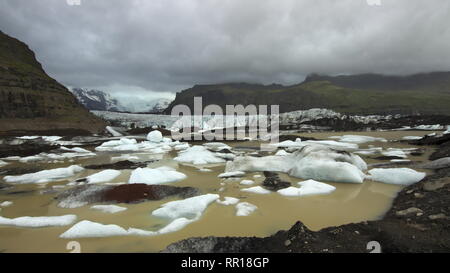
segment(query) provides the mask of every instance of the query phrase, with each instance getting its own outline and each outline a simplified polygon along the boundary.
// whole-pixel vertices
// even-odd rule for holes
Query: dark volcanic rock
[[[42,152],[48,152],[52,150],[56,149],[60,146],[58,145],[51,145],[47,143],[43,143],[31,141],[26,142],[19,145],[1,144],[0,145],[0,157],[17,156],[30,156],[38,154]]]
[[[312,140],[317,140],[317,139],[312,137],[308,137],[293,135],[280,135],[279,138],[279,142],[282,142],[288,140],[294,141],[298,138],[299,138],[303,141]]]
[[[446,157],[450,157],[450,142],[446,142],[446,143],[440,145],[438,149],[432,154],[431,154],[429,158],[430,160],[434,160]]]
[[[329,227],[316,232],[310,230],[299,221],[290,229],[286,231],[280,231],[269,237],[264,238],[250,237],[217,237],[191,238],[177,242],[168,246],[163,252],[227,252],[250,252],[254,253],[271,252],[293,252],[306,253],[313,252],[317,253],[322,252],[338,253],[343,252],[353,252],[368,253],[368,242],[375,241],[380,244],[382,252],[442,252],[446,253],[450,251],[450,168],[439,169],[434,175],[428,176],[420,182],[405,188],[399,193],[392,206],[382,220],[349,224],[336,227]]]
[[[26,166],[16,167],[10,167],[12,168],[5,167],[1,169],[0,170],[0,175],[5,175],[3,176],[10,175],[20,175],[29,173],[33,173],[38,172],[44,170],[44,169],[39,167],[27,165]]]
[[[89,169],[117,169],[115,170],[130,169],[143,168],[147,166],[148,163],[154,162],[155,161],[139,162],[133,162],[126,160],[125,161],[121,161],[114,163],[108,164],[94,165],[90,165],[84,166],[84,168]]]
[[[274,172],[264,171],[265,179],[262,183],[262,186],[268,189],[273,191],[277,191],[284,188],[291,186],[291,183],[286,181],[283,181],[280,179],[278,174]]]
[[[78,207],[93,203],[136,203],[153,200],[160,200],[168,197],[175,196],[182,198],[192,197],[201,193],[198,189],[190,187],[179,187],[164,185],[131,184],[124,184],[122,185],[85,185],[77,186],[68,190],[61,192],[56,198],[59,202],[58,206],[66,208],[71,208]]]
[[[404,159],[403,157],[393,156],[379,156],[372,159],[381,160],[387,160],[400,159]]]

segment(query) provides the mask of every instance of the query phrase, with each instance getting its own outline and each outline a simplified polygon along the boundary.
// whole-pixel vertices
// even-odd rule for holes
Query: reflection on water
[[[257,186],[264,177],[254,178],[255,173],[249,173],[241,179],[224,181],[216,176],[224,170],[224,165],[207,166],[213,172],[201,172],[194,166],[179,165],[171,159],[177,154],[172,152],[161,157],[143,153],[137,154],[142,161],[161,159],[156,162],[149,163],[148,167],[171,166],[186,174],[188,178],[172,185],[198,187],[205,193],[216,193],[223,197],[227,196],[239,198],[243,201],[249,202],[259,207],[256,212],[246,217],[236,217],[234,206],[225,206],[214,203],[207,209],[200,220],[189,225],[177,232],[151,237],[142,237],[132,236],[77,239],[81,244],[81,252],[154,252],[162,249],[172,242],[195,236],[268,236],[281,229],[288,229],[297,221],[301,221],[312,230],[318,230],[325,227],[380,218],[389,208],[400,187],[366,180],[363,184],[329,183],[337,188],[331,195],[303,197],[287,197],[274,193],[267,195],[261,195],[243,192],[239,190],[246,187],[238,183],[243,179],[255,180]],[[87,170],[68,180],[44,185],[16,185],[13,189],[0,191],[0,201],[11,200],[15,204],[0,211],[0,215],[10,218],[24,216],[51,216],[67,214],[76,214],[79,220],[85,219],[105,224],[116,224],[125,228],[131,227],[151,230],[155,230],[168,223],[152,216],[151,212],[165,202],[176,200],[173,198],[136,204],[123,204],[128,210],[115,214],[108,214],[89,209],[89,206],[73,209],[63,209],[56,206],[55,193],[50,191],[42,195],[41,190],[50,189],[54,185],[63,185],[77,178],[95,173],[100,170]],[[66,243],[72,240],[61,239],[57,237],[70,227],[56,227],[33,229],[0,226],[0,252],[67,252]],[[322,133],[299,134],[300,135],[325,139],[332,135],[355,134],[368,135],[390,139],[398,139],[406,135],[423,135],[427,132],[398,132]],[[78,159],[74,162],[54,164],[37,164],[36,167],[51,168],[67,166],[73,164],[89,165],[94,164],[111,163],[111,156],[117,156],[121,154],[103,153],[94,158]],[[403,143],[376,142],[359,145],[362,149],[371,145],[378,147],[413,147]],[[131,170],[122,170],[122,174],[112,182],[127,182]],[[295,184],[301,180],[281,173],[280,177]],[[230,143],[231,146],[256,146],[256,142]],[[431,150],[420,156],[409,156],[413,160],[426,160]],[[26,165],[14,162],[7,167],[22,167]],[[381,161],[365,158],[367,163],[376,163]],[[6,194],[11,191],[23,193]],[[224,186],[223,192],[218,190]]]

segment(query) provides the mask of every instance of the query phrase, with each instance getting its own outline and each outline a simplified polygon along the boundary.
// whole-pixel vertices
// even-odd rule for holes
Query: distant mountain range
[[[125,101],[121,101],[117,98],[112,97],[111,95],[103,91],[99,90],[91,90],[83,88],[72,88],[71,91],[75,96],[80,103],[84,105],[87,109],[92,110],[106,111],[121,112],[128,112],[139,113],[137,112],[158,114],[163,112],[167,107],[170,104],[171,100],[162,98],[154,100],[146,101],[139,98],[133,99],[129,99]]]
[[[441,114],[450,115],[450,72],[434,72],[403,76],[393,76],[374,74],[365,74],[345,76],[329,76],[313,74],[309,76],[301,83],[289,86],[285,86],[277,84],[266,85],[243,83],[216,84],[210,85],[196,85],[177,94],[175,99],[165,111],[168,115],[176,104],[186,104],[193,110],[193,97],[203,97],[203,106],[210,104],[217,104],[225,109],[225,105],[248,104],[265,105],[280,105],[280,112],[285,112],[315,108],[325,108],[347,114]]]

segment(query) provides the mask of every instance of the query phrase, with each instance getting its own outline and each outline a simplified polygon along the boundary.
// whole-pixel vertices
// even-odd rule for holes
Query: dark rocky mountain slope
[[[28,131],[55,131],[74,130],[90,132],[98,132],[104,129],[105,123],[85,109],[65,87],[47,75],[40,64],[36,59],[34,52],[24,43],[7,35],[0,31],[0,135],[13,134]]]

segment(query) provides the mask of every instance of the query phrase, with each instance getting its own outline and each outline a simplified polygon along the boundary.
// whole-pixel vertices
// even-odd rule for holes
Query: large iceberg
[[[332,193],[336,188],[335,187],[325,183],[320,182],[313,180],[310,180],[312,179],[301,182],[299,182],[300,188],[296,187],[290,187],[276,191],[280,194],[286,196],[300,196],[319,195],[328,194]]]
[[[154,216],[172,220],[179,218],[198,219],[202,214],[205,209],[213,202],[217,200],[220,196],[216,194],[207,194],[203,195],[197,196],[182,200],[172,201],[164,204],[159,208],[153,211],[152,214]]]

